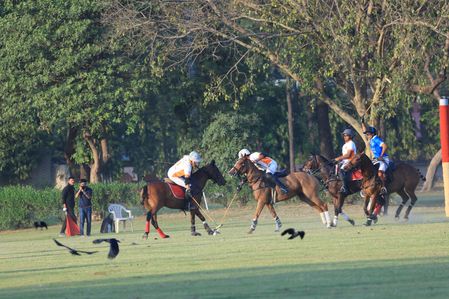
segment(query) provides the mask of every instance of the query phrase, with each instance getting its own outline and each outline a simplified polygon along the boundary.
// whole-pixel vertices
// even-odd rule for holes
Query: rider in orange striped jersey
[[[273,159],[269,157],[264,153],[255,152],[251,154],[248,149],[242,149],[239,153],[239,158],[243,158],[246,157],[250,159],[256,166],[260,170],[265,171],[265,179],[273,185],[275,184],[279,186],[281,192],[281,196],[285,194],[289,191],[287,187],[274,176],[277,169],[277,162]]]

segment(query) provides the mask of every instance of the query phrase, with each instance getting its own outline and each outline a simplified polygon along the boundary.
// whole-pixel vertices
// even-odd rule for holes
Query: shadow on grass
[[[51,285],[41,284],[1,289],[3,298],[195,298],[342,298],[446,298],[449,290],[447,271],[449,264],[449,257],[428,257],[430,258],[397,259],[335,263],[321,263],[309,264],[298,262],[288,265],[264,267],[237,268],[158,275],[153,267],[153,273],[124,277],[116,277],[114,271],[120,271],[107,269],[103,272],[89,272],[89,266],[84,268],[81,280],[65,284]],[[54,271],[69,267],[55,267],[41,270]],[[99,279],[102,275],[107,277]]]

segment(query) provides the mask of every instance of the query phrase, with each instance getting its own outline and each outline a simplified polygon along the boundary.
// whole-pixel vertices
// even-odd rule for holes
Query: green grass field
[[[449,222],[445,215],[443,195],[439,194],[419,195],[418,206],[412,210],[409,222],[395,221],[393,216],[397,206],[390,206],[390,216],[382,217],[373,227],[361,227],[365,220],[360,205],[348,206],[343,210],[357,222],[354,228],[340,216],[338,228],[326,230],[317,212],[304,204],[292,204],[275,205],[284,229],[292,227],[306,232],[305,238],[290,240],[274,232],[275,223],[267,210],[263,211],[254,235],[247,235],[256,207],[231,208],[219,235],[215,236],[206,235],[201,223],[196,228],[203,236],[195,237],[190,235],[190,220],[182,212],[159,215],[159,225],[171,239],[161,239],[153,227],[147,240],[141,240],[145,225],[143,216],[134,219],[134,233],[127,222],[127,233],[110,234],[121,241],[119,255],[112,261],[107,259],[108,244],[93,245],[91,240],[110,236],[99,233],[100,222],[93,223],[93,238],[58,237],[60,225],[51,226],[48,230],[27,229],[0,233],[0,298],[449,298]],[[82,250],[99,252],[92,255],[72,256],[64,249],[55,245],[53,238],[70,247]],[[210,216],[220,223],[225,209],[210,210]],[[334,208],[330,206],[332,218]]]

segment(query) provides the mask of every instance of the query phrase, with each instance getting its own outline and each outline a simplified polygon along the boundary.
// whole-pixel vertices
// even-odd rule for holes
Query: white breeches
[[[274,174],[277,170],[277,166],[278,166],[276,161],[272,160],[268,166],[266,171],[267,173],[271,173]]]
[[[385,158],[381,161],[378,161],[372,164],[374,164],[375,165],[380,163],[379,170],[380,171],[381,171],[385,172],[389,164],[389,160],[388,157],[383,157]]]
[[[167,174],[168,178],[170,179],[178,185],[183,187],[186,188],[185,179],[181,177],[173,177],[173,172],[172,174],[170,170],[169,171]]]

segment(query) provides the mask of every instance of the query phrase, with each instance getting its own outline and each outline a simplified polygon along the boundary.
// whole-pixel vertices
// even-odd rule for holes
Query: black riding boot
[[[342,186],[339,192],[337,193],[341,193],[348,194],[347,182],[346,175],[344,171],[345,170],[339,169],[338,174],[338,176],[341,182],[342,182]]]
[[[280,196],[281,195],[282,196],[287,193],[288,193],[289,190],[288,189],[280,180],[276,178],[275,181],[276,185],[278,185],[281,192]]]
[[[190,211],[190,200],[192,196],[193,198],[192,192],[191,194],[191,190],[186,190],[184,206],[184,210],[186,211]]]

